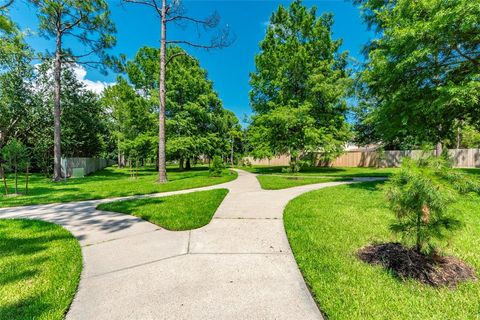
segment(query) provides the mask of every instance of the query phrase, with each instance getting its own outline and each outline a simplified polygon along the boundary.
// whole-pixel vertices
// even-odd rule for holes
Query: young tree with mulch
[[[394,213],[397,220],[389,226],[392,231],[401,235],[402,243],[384,243],[371,245],[363,248],[359,251],[360,259],[369,263],[381,265],[390,270],[403,279],[412,278],[424,283],[436,286],[440,285],[455,286],[458,282],[476,278],[474,269],[455,257],[443,256],[439,254],[438,247],[453,231],[461,228],[462,223],[458,218],[458,211],[452,206],[460,196],[465,196],[470,192],[480,193],[480,182],[457,170],[452,169],[450,162],[442,158],[429,157],[421,160],[404,159],[401,169],[390,178],[385,187],[386,196],[390,208]]]

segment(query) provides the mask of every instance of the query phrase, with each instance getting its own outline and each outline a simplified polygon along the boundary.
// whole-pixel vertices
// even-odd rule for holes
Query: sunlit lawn
[[[208,224],[211,220],[214,214],[228,192],[228,189],[216,189],[212,190],[202,191],[164,197],[139,199],[112,202],[99,205],[97,209],[134,215],[148,221],[158,225],[166,229],[175,231],[196,229]]]
[[[257,174],[268,175],[266,174],[301,176],[312,176],[327,177],[331,176],[344,177],[363,177],[367,176],[371,177],[388,176],[397,170],[397,168],[391,168],[347,167],[304,167],[297,173],[290,173],[284,172],[281,170],[288,167],[282,166],[254,166],[252,167],[241,167],[240,169],[248,171]]]
[[[76,291],[82,267],[82,259],[80,246],[77,241],[68,231],[57,225],[40,221],[16,220],[0,220],[0,320],[18,320],[33,319],[58,320],[63,319]]]
[[[403,282],[391,273],[379,267],[375,267],[359,260],[356,256],[357,249],[374,242],[399,241],[389,230],[389,225],[394,217],[387,207],[383,192],[379,188],[382,183],[369,182],[327,188],[305,194],[291,201],[285,209],[284,223],[293,252],[304,277],[321,309],[331,319],[480,319],[480,281],[463,283],[455,290],[444,288],[436,289],[413,281]],[[463,197],[455,206],[458,218],[466,225],[461,231],[457,232],[451,240],[443,242],[444,253],[462,259],[475,268],[478,276],[480,272],[480,196]]]
[[[311,177],[293,176],[291,177],[287,176],[264,175],[258,175],[257,178],[262,188],[266,190],[275,190],[288,188],[305,185],[337,181],[343,181],[350,180],[349,178],[337,177],[327,177],[323,178]]]
[[[54,182],[40,174],[34,174],[30,176],[29,190],[28,195],[14,196],[4,196],[3,184],[0,184],[0,207],[6,207],[85,200],[153,193],[195,188],[227,182],[235,179],[237,174],[226,169],[221,177],[210,177],[207,167],[200,167],[187,171],[179,171],[175,168],[168,168],[168,182],[164,184],[156,183],[157,173],[153,167],[141,168],[136,179],[130,177],[129,169],[122,169],[115,167],[110,167],[83,178],[69,179],[65,182]],[[19,192],[24,194],[24,177],[22,176],[19,182]],[[9,175],[9,191],[13,193],[13,177]]]

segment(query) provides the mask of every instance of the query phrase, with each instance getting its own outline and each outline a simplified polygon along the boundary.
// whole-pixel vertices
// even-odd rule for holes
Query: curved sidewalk
[[[354,181],[322,183],[280,190],[262,190],[254,174],[238,170],[239,176],[236,180],[221,185],[150,195],[144,197],[157,197],[203,190],[226,188],[230,190],[208,226],[190,231],[172,232],[130,215],[95,210],[99,203],[113,201],[111,199],[0,209],[0,218],[28,218],[41,219],[62,225],[76,236],[82,246],[84,265],[78,291],[67,315],[67,319],[303,319],[322,319],[321,315],[304,282],[290,249],[283,225],[282,216],[285,205],[292,199],[303,193],[320,188],[355,182]]]

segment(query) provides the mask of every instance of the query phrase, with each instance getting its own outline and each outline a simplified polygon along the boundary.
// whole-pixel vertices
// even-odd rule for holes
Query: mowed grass
[[[290,173],[284,172],[281,170],[288,167],[283,166],[255,166],[251,167],[241,167],[239,168],[256,174],[266,175],[270,174],[281,175],[309,176],[326,177],[331,177],[329,176],[338,177],[383,177],[388,176],[399,169],[395,168],[391,168],[347,167],[304,167],[297,173]]]
[[[276,190],[288,188],[305,185],[312,184],[329,182],[338,181],[346,181],[350,179],[346,178],[337,178],[333,177],[327,178],[305,177],[293,176],[287,177],[267,175],[258,175],[257,178],[262,188],[266,190]]]
[[[176,231],[196,229],[208,224],[211,220],[218,207],[228,193],[228,189],[215,189],[213,190],[201,191],[164,197],[148,198],[112,202],[99,205],[97,209],[106,211],[110,211],[128,214],[141,218],[169,230]]]
[[[59,226],[45,222],[32,220],[18,220],[0,220],[0,319],[4,320],[45,319],[51,320],[63,318],[74,296],[80,277],[82,266],[82,259],[80,246],[77,240],[66,230]]]
[[[388,229],[394,215],[388,210],[383,193],[379,188],[383,183],[368,182],[327,188],[305,194],[293,200],[287,205],[284,216],[284,221],[289,240],[297,262],[321,309],[331,319],[480,319],[480,282],[467,282],[460,284],[456,290],[445,288],[437,289],[411,281],[403,282],[381,267],[374,267],[359,260],[356,256],[357,249],[374,242],[399,241]],[[480,197],[476,195],[462,198],[455,206],[459,218],[466,226],[441,246],[444,254],[456,256],[474,267],[480,276]]]
[[[96,199],[163,192],[194,188],[227,182],[235,179],[237,175],[234,171],[225,170],[221,177],[211,177],[206,167],[193,168],[189,171],[179,171],[173,168],[168,168],[168,182],[164,184],[157,183],[157,173],[154,167],[141,168],[136,179],[130,177],[129,168],[110,167],[83,178],[69,179],[65,182],[54,182],[42,175],[36,174],[30,176],[29,190],[28,195],[14,196],[4,196],[3,184],[0,183],[0,207],[6,207],[76,201]],[[24,193],[24,176],[19,183],[20,193]],[[14,183],[13,179],[9,179],[9,190],[12,194]]]

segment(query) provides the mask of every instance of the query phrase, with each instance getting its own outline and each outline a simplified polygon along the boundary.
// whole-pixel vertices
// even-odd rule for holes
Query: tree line
[[[255,71],[250,74],[250,98],[253,114],[246,129],[242,129],[235,115],[224,108],[205,70],[183,47],[190,46],[207,49],[226,48],[234,40],[227,28],[221,28],[218,13],[201,20],[189,15],[180,1],[152,0],[145,1],[127,0],[123,2],[146,6],[156,12],[161,29],[160,48],[142,47],[131,60],[106,54],[115,44],[115,26],[111,20],[107,2],[101,1],[31,1],[38,11],[41,32],[55,43],[55,52],[38,55],[25,43],[22,33],[7,15],[9,0],[0,9],[0,63],[2,70],[0,77],[0,147],[15,137],[32,149],[33,166],[48,172],[53,157],[53,179],[59,179],[59,155],[116,157],[120,165],[128,162],[157,164],[160,182],[166,182],[166,160],[175,160],[181,168],[188,169],[196,160],[220,155],[234,163],[245,154],[260,158],[286,154],[292,156],[289,170],[298,171],[303,164],[328,163],[343,152],[346,143],[375,144],[385,149],[436,148],[439,155],[445,147],[476,147],[480,146],[479,97],[480,33],[478,21],[480,9],[474,0],[425,0],[412,2],[407,0],[354,0],[353,4],[360,8],[364,20],[377,36],[364,46],[365,61],[355,64],[349,53],[341,51],[342,40],[333,37],[334,16],[328,12],[320,14],[315,6],[309,8],[299,0],[294,1],[287,7],[282,5],[272,14],[255,60]],[[74,78],[74,70],[80,66],[110,68],[121,73],[115,84],[99,95],[89,92]],[[193,24],[208,33],[216,30],[208,43],[197,43],[167,37],[166,28],[180,21]],[[68,37],[85,44],[85,52],[74,52],[63,44]],[[32,63],[40,56],[41,64]]]

